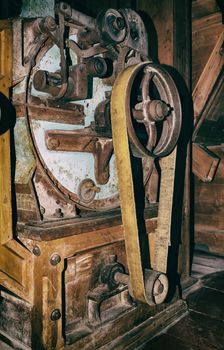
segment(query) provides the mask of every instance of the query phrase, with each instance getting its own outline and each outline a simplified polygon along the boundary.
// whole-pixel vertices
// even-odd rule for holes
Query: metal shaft
[[[73,9],[67,4],[63,2],[59,4],[60,5],[56,8],[56,12],[63,14],[66,20],[73,23],[84,27],[89,29],[94,30],[96,29],[95,20],[95,19],[78,11]]]

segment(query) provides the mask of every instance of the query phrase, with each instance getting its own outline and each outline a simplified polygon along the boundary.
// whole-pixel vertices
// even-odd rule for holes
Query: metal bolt
[[[34,246],[32,251],[35,256],[40,256],[41,255],[41,251],[39,247],[39,246],[36,245]]]
[[[55,309],[51,312],[51,316],[50,317],[52,321],[56,321],[60,319],[61,315],[61,313],[59,309]]]
[[[51,265],[56,266],[59,262],[60,264],[61,259],[60,255],[56,253],[55,253],[51,256],[50,261]]]
[[[158,287],[158,294],[159,294],[163,293],[164,289],[164,287],[162,283],[160,283],[160,285]]]

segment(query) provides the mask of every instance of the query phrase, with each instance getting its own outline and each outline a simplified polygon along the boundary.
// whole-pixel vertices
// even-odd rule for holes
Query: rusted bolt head
[[[159,294],[163,293],[164,289],[164,287],[162,283],[161,282],[157,289],[158,293]]]
[[[60,319],[61,315],[61,313],[59,309],[55,309],[51,312],[51,316],[50,317],[52,321],[56,321]]]
[[[56,266],[59,262],[60,264],[61,259],[60,255],[56,253],[55,253],[51,256],[50,261],[51,265]]]
[[[35,256],[40,256],[41,255],[41,251],[39,247],[39,246],[36,245],[34,246],[32,251]]]

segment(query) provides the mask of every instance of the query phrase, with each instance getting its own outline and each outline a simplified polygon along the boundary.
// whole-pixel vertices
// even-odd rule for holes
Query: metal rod
[[[64,15],[66,21],[67,20],[75,24],[77,24],[89,29],[94,30],[96,29],[95,19],[78,11],[73,9],[67,4],[63,2],[56,7],[56,12]]]
[[[128,284],[129,282],[129,275],[119,272],[116,272],[114,275],[114,280],[117,282],[124,284]]]

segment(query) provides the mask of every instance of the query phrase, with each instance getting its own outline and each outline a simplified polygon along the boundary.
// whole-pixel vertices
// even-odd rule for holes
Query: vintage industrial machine
[[[160,324],[161,319],[166,324],[185,311],[185,303],[178,299],[178,294],[167,273],[169,248],[172,243],[172,216],[176,163],[176,147],[181,127],[181,104],[175,83],[164,67],[153,63],[148,54],[148,37],[142,20],[136,12],[130,9],[109,9],[98,14],[95,19],[77,11],[64,2],[56,5],[54,18],[50,16],[32,19],[17,19],[1,23],[1,81],[1,136],[0,141],[1,163],[0,179],[1,211],[0,281],[1,289],[0,314],[0,337],[16,348],[49,349],[84,349],[135,348],[136,344]],[[10,96],[13,108],[5,96]]]

